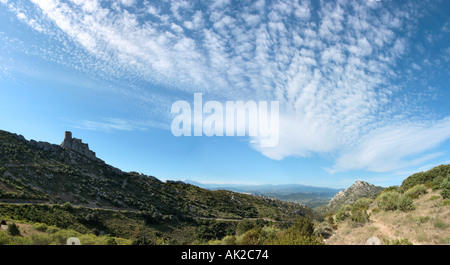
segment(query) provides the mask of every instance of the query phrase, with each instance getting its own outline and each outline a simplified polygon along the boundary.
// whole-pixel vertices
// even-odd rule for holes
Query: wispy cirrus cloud
[[[353,146],[344,151],[337,160],[334,168],[330,172],[351,170],[354,169],[363,169],[378,172],[387,172],[421,164],[426,161],[444,155],[440,152],[428,153],[425,152],[438,146],[450,138],[450,118],[448,117],[436,122],[431,121],[414,123],[408,122],[378,128],[365,135]]]
[[[148,130],[149,128],[153,128],[168,129],[167,125],[156,122],[150,121],[138,121],[118,118],[108,117],[96,121],[92,120],[65,120],[71,127],[80,129],[98,131],[109,132],[118,130],[121,131],[139,131]]]
[[[169,99],[196,92],[204,92],[214,99],[278,100],[282,109],[280,120],[280,142],[276,148],[254,148],[270,158],[281,159],[291,156],[306,157],[315,153],[336,156],[333,172],[354,169],[380,170],[385,171],[415,163],[437,155],[426,152],[450,138],[445,132],[448,127],[448,118],[442,117],[434,119],[403,113],[409,103],[403,88],[392,81],[400,77],[397,64],[407,53],[410,45],[408,41],[421,14],[421,3],[411,2],[399,4],[375,1],[325,1],[318,3],[306,0],[296,1],[253,1],[249,2],[213,1],[207,6],[201,1],[189,1],[183,0],[154,2],[118,1],[87,1],[31,0],[33,12],[26,13],[26,3],[2,0],[14,13],[37,30],[47,34],[57,31],[86,51],[97,61],[83,65],[106,78],[121,78],[141,80],[163,87],[165,97]],[[77,125],[86,129],[123,130],[142,129],[138,123],[109,119],[101,121],[82,121]],[[136,95],[153,93],[138,85],[127,92]],[[56,29],[48,29],[50,22]]]

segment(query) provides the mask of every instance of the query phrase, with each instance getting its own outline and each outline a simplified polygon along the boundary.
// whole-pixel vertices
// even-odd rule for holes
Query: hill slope
[[[427,194],[422,195],[418,198],[413,200],[414,210],[404,212],[400,210],[392,211],[388,211],[380,210],[376,201],[371,203],[367,211],[370,216],[368,222],[362,223],[356,223],[348,219],[344,221],[337,221],[337,228],[332,232],[333,234],[325,243],[335,245],[357,245],[366,244],[367,240],[372,237],[377,237],[382,245],[391,244],[408,244],[421,245],[450,244],[450,204],[449,199],[445,200],[435,191],[428,190]]]
[[[376,238],[380,244],[450,244],[450,165],[440,165],[428,171],[414,174],[405,179],[401,186],[388,187],[371,198],[361,198],[356,202],[341,206],[335,213],[327,216],[320,229],[328,233],[327,244],[366,244],[369,238]]]
[[[193,185],[172,181],[162,182],[154,177],[132,172],[124,172],[105,163],[101,160],[94,157],[89,157],[73,150],[44,142],[28,141],[22,136],[0,130],[0,202],[16,203],[25,202],[44,202],[52,204],[61,204],[65,202],[88,207],[146,211],[158,215],[166,215],[194,217],[227,218],[256,218],[285,219],[300,215],[314,217],[313,210],[301,205],[265,198],[246,195],[222,190],[212,191],[200,188]]]

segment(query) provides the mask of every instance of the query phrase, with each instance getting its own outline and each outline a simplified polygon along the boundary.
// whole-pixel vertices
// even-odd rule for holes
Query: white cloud
[[[129,6],[127,7],[134,5],[136,1],[134,0],[120,0],[121,4],[125,6]]]
[[[280,116],[280,129],[279,142],[276,147],[261,148],[260,143],[261,139],[255,136],[252,141],[254,143],[253,147],[269,158],[277,160],[292,156],[297,157],[307,157],[315,153],[326,153],[335,150],[339,142],[338,132],[335,131],[332,125],[317,117],[308,114],[300,115],[287,115],[285,114]]]
[[[344,171],[354,169],[363,169],[378,172],[386,172],[417,165],[436,157],[442,155],[442,153],[424,153],[427,151],[436,147],[450,138],[450,118],[446,118],[435,122],[412,123],[393,125],[378,128],[359,139],[355,146],[344,152],[339,156],[332,171]]]

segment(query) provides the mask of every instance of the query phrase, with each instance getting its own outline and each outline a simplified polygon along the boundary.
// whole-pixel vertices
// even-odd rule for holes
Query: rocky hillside
[[[326,205],[322,206],[319,210],[324,213],[337,211],[341,206],[351,204],[355,202],[361,198],[373,198],[380,192],[385,188],[377,186],[371,184],[364,181],[358,180],[351,186],[345,190],[337,193]]]
[[[313,217],[315,213],[311,209],[296,203],[290,203],[272,199],[247,195],[223,190],[213,191],[203,189],[193,185],[171,181],[163,182],[154,177],[132,172],[124,172],[107,164],[93,155],[88,156],[70,148],[66,145],[57,145],[44,142],[28,141],[22,136],[0,130],[0,202],[16,203],[23,202],[58,204],[69,202],[74,205],[96,208],[119,209],[135,211],[146,211],[148,215],[161,216],[218,218],[253,218],[288,219],[300,215]]]

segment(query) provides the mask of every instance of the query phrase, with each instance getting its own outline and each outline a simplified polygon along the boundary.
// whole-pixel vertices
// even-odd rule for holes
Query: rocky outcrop
[[[84,143],[83,143],[81,139],[73,138],[72,139],[72,134],[70,131],[66,131],[64,140],[61,144],[60,146],[64,148],[67,148],[82,154],[91,159],[96,160],[97,160],[97,158],[95,152],[91,151],[89,148],[88,144]]]
[[[338,192],[327,204],[321,207],[321,212],[333,212],[338,210],[341,206],[351,204],[355,202],[361,198],[374,198],[378,193],[384,189],[383,187],[373,185],[364,181],[358,180],[350,187],[343,191]]]

